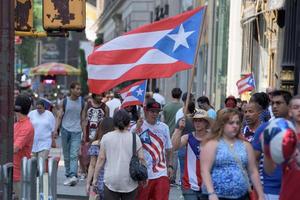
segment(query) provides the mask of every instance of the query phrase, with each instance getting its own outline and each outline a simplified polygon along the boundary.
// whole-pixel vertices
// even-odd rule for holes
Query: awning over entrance
[[[258,12],[256,11],[257,7],[257,3],[252,1],[247,1],[245,2],[243,11],[242,15],[241,24],[245,24],[250,22],[254,20],[256,17],[257,16],[265,12],[275,10],[279,10],[284,8],[285,4],[285,0],[269,0],[264,7],[265,7],[265,9]]]

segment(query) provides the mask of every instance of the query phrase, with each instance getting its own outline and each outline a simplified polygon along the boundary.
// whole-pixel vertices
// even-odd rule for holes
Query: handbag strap
[[[132,133],[133,137],[133,142],[132,149],[133,155],[136,155],[136,133]]]
[[[229,149],[233,156],[240,169],[242,170],[244,178],[245,178],[248,186],[248,190],[251,191],[251,187],[250,182],[247,171],[246,170],[243,165],[241,160],[240,160],[238,156],[233,150],[233,146],[229,145],[226,141],[224,141],[227,145],[229,148]]]

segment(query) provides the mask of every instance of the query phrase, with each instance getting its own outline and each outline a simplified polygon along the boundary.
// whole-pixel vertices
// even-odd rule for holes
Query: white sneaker
[[[77,177],[74,176],[70,178],[70,184],[69,185],[71,186],[75,186],[78,182],[78,181]]]
[[[67,178],[63,183],[63,185],[68,186],[70,185],[70,179],[72,178]]]

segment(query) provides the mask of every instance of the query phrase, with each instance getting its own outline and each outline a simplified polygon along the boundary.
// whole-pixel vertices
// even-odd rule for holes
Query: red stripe
[[[287,129],[285,133],[283,134],[282,147],[282,153],[285,160],[288,160],[295,150],[296,148],[297,142],[297,138],[293,130],[291,129]]]
[[[187,190],[191,188],[191,186],[189,182],[189,181],[188,166],[187,168],[188,164],[188,151],[187,149],[185,155],[184,170],[184,174],[182,180],[182,185],[185,190]]]
[[[133,87],[139,85],[141,85],[142,84],[144,80],[140,81],[139,81],[132,84],[124,88],[117,93],[123,94],[121,93],[127,92]]]
[[[144,104],[139,101],[130,101],[122,103],[121,108],[123,108],[134,105],[142,105]]]
[[[159,150],[157,146],[152,142],[151,145],[152,148],[154,149],[158,156],[158,160],[159,162],[157,164],[159,167],[164,168],[166,167],[161,164],[161,163],[165,163],[164,159],[164,155],[163,155],[164,153],[163,148],[161,152]]]
[[[148,132],[150,136],[154,138],[160,145],[161,149],[164,149],[164,146],[162,140],[156,135],[150,131]]]
[[[200,160],[197,160],[196,163],[196,172],[197,180],[199,188],[201,188],[202,181],[201,172],[201,167]]]
[[[134,63],[138,61],[145,53],[151,49],[153,49],[153,47],[148,47],[150,48],[131,49],[127,50],[125,49],[121,50],[103,51],[96,51],[89,55],[88,58],[88,62],[89,64],[102,65],[110,65],[121,64]]]
[[[149,131],[149,135],[155,139],[159,144],[162,150],[162,156],[163,154],[164,155],[164,146],[162,141],[158,136],[153,133]],[[165,161],[164,156],[163,157],[162,160],[164,163]]]
[[[251,86],[248,87],[242,90],[241,91],[239,87],[238,91],[239,93],[240,94],[247,91],[251,91],[255,88]]]
[[[237,83],[243,80],[252,75],[252,73],[247,74],[243,75],[243,76],[239,81],[238,79]]]
[[[242,83],[240,82],[237,84],[238,88],[242,87],[248,84],[248,82],[247,81]]]
[[[146,144],[143,144],[143,148],[148,152],[149,152],[150,156],[151,154],[152,160],[156,160],[156,158],[153,152],[148,148]],[[158,169],[155,167],[157,166],[152,163],[152,168],[153,172],[158,172]]]
[[[237,81],[236,85],[238,86],[240,83],[242,81],[246,79],[251,76],[252,76],[251,72],[250,74],[244,75],[241,79]]]
[[[154,23],[145,25],[126,33],[125,35],[136,33],[150,32],[157,31],[165,30],[169,29],[173,29],[181,24],[189,18],[191,17],[199,11],[205,7],[199,7],[195,9],[187,12],[182,13],[182,14],[167,18]]]
[[[101,94],[103,92],[107,91],[123,82],[130,80],[134,80],[132,78],[133,76],[135,80],[138,79],[143,79],[160,78],[164,78],[172,76],[176,72],[188,69],[190,69],[192,66],[180,61],[177,61],[177,62],[169,64],[149,64],[141,65],[137,66],[123,74],[120,78],[113,80],[98,80],[90,79],[88,80],[89,88],[91,93]],[[155,67],[159,68],[157,70],[153,70],[154,66]],[[151,70],[148,69],[151,68]]]

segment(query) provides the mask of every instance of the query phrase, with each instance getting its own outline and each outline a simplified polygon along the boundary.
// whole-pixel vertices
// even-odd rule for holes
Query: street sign
[[[18,31],[31,31],[33,27],[33,0],[15,0],[15,30]]]
[[[86,4],[85,0],[43,0],[43,26],[46,31],[50,31],[73,30],[84,30],[85,28],[86,16]]]

